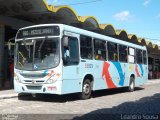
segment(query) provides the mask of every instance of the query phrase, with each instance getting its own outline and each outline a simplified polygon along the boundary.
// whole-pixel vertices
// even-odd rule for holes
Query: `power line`
[[[69,5],[77,5],[84,4],[88,4],[97,2],[104,1],[102,0],[91,0],[93,1],[81,2],[70,4],[66,4]],[[57,5],[55,6],[59,6],[61,5]]]
[[[144,38],[149,40],[160,41],[160,39],[150,38],[148,38],[144,37]]]
[[[160,43],[160,39],[154,38],[144,37],[140,37],[142,38],[150,40],[159,41]]]

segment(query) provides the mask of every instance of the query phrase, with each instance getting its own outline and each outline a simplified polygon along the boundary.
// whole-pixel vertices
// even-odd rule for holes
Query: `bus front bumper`
[[[48,94],[56,94],[61,95],[61,84],[60,82],[62,81],[57,81],[56,83],[50,84],[38,84],[40,85],[36,84],[29,84],[17,83],[15,80],[14,83],[14,90],[18,93],[30,93],[34,94],[32,93]]]

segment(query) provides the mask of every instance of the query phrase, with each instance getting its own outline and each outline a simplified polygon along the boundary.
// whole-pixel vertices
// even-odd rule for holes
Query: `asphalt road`
[[[124,119],[133,118],[141,119],[139,118],[148,119],[160,119],[160,116],[158,116],[160,113],[160,84],[155,84],[153,85],[147,85],[139,87],[133,92],[126,92],[126,88],[108,90],[98,91],[94,92],[91,99],[85,100],[79,100],[75,94],[69,95],[60,96],[52,95],[41,95],[37,97],[39,98],[33,98],[28,96],[24,97],[5,99],[0,100],[0,115],[1,113],[0,119],[6,118],[12,118],[12,120],[42,120],[47,119],[51,120],[58,119],[71,119],[71,118],[76,120],[87,119],[96,119],[94,120],[101,119]]]

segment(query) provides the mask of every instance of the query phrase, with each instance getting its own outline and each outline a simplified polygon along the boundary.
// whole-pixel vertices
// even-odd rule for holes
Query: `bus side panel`
[[[129,63],[125,63],[124,67],[125,65],[124,72],[124,87],[130,86],[129,85],[130,80],[130,76],[133,72],[134,75],[134,71],[131,71],[129,68]]]
[[[147,65],[139,64],[129,64],[128,67],[128,71],[127,75],[128,79],[129,79],[128,84],[129,85],[130,78],[132,74],[135,76],[135,85],[138,86],[144,84],[148,79],[148,69]]]
[[[93,88],[93,90],[97,90],[106,89],[107,87],[106,82],[103,75],[102,76],[103,68],[103,62],[105,61],[101,61],[95,60],[93,63],[93,73],[92,73],[94,77]]]
[[[106,89],[115,88],[126,86],[127,86],[128,80],[126,77],[126,73],[127,63],[113,62],[106,61],[102,61],[100,62],[95,62],[95,67],[94,74],[95,72],[94,77],[95,77],[94,84],[94,90]]]
[[[135,65],[136,78],[135,79],[135,85],[138,86],[144,84],[148,79],[148,69],[147,65],[140,64],[136,64],[138,65]]]
[[[63,74],[62,89],[62,94],[66,94],[70,93],[81,92],[81,85],[80,80],[81,82],[79,75],[80,77],[79,72],[79,65],[74,65],[70,66],[64,66],[63,69]]]
[[[112,72],[116,75],[114,75],[115,77],[114,78],[117,85],[116,87],[122,87],[127,86],[128,80],[126,76],[127,72],[127,69],[126,71],[128,64],[129,63],[117,62],[112,62],[113,65],[112,66],[116,69]]]
[[[136,64],[130,63],[128,65],[128,70],[127,75],[128,81],[127,85],[128,84],[127,86],[129,86],[130,82],[130,79],[133,74],[135,77],[135,83],[136,87],[139,80],[139,77],[138,79],[137,74],[139,74],[139,72],[136,66]]]
[[[143,79],[144,83],[148,81],[148,65],[143,65],[144,75],[144,79],[143,77],[144,81]]]
[[[84,77],[88,74],[93,75],[94,80],[93,85],[93,90],[99,90],[104,89],[117,88],[122,87],[129,86],[130,78],[131,74],[135,75],[135,85],[138,86],[143,84],[147,79],[148,73],[147,68],[148,70],[147,65],[134,64],[122,63],[118,62],[100,61],[94,61],[86,60],[86,62],[81,62],[79,66],[82,66],[80,67],[71,66],[67,67],[64,67],[62,87],[62,94],[70,93],[81,92],[82,90],[82,85]]]

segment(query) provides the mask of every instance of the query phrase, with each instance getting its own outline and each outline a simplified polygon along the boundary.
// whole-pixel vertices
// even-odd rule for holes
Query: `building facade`
[[[112,26],[114,25],[106,24],[99,24],[97,19],[95,17],[91,16],[78,16],[77,14],[71,7],[67,6],[63,6],[55,7],[47,4],[45,0],[11,0],[13,1],[7,0],[1,0],[0,3],[0,89],[9,88],[13,87],[12,83],[11,74],[11,63],[13,63],[13,58],[14,38],[18,29],[22,27],[28,26],[30,25],[52,23],[61,23],[73,26],[92,31],[112,37],[140,45],[147,46],[148,51],[149,55],[148,57],[149,63],[149,68],[153,73],[153,77],[155,78],[159,77],[154,75],[155,71],[159,71],[160,73],[160,48],[159,46],[147,41],[144,39],[132,34],[128,34],[125,30],[117,30]]]

